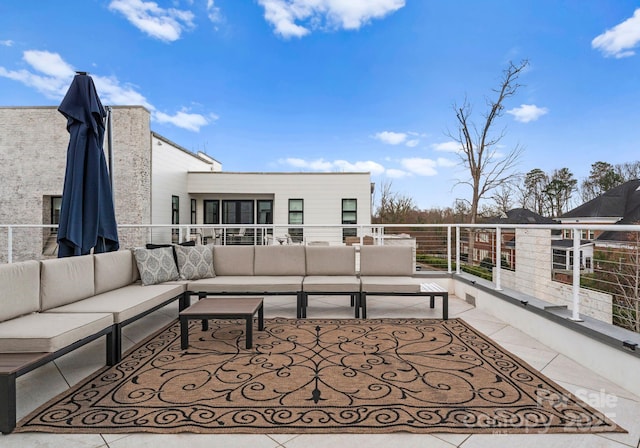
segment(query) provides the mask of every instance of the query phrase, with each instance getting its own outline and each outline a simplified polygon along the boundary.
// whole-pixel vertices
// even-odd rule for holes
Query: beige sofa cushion
[[[36,261],[26,261],[17,263],[0,265],[0,289],[2,297],[2,303],[0,307],[0,322],[19,316],[33,312],[38,311],[40,307],[40,262]]]
[[[308,276],[304,278],[303,285],[303,291],[311,293],[312,292],[336,292],[355,293],[360,291],[360,281],[358,277],[352,276],[328,275],[330,276]]]
[[[214,272],[216,276],[223,276],[227,275],[236,276],[250,276],[254,274],[254,246],[232,246],[215,246],[213,253]]]
[[[2,299],[2,306],[0,306],[0,322],[40,310],[40,262],[32,260],[18,263],[4,264],[0,264],[0,292]]]
[[[255,255],[254,274],[257,276],[302,276],[306,275],[305,247],[301,245],[280,245],[276,246],[255,246]]]
[[[360,246],[360,275],[365,276],[410,276],[414,274],[415,270],[415,262],[413,254],[413,248],[410,246],[365,246]]]
[[[129,285],[133,282],[132,273],[133,272],[134,258],[130,250],[120,250],[111,252],[98,254],[94,255],[95,294],[99,294]]]
[[[356,275],[355,260],[355,246],[305,246],[306,258],[306,275],[311,276]]]
[[[302,290],[303,276],[216,276],[215,278],[196,280],[189,283],[187,289],[191,291],[214,293],[253,293],[257,294],[264,293],[296,293]]]
[[[119,289],[106,292],[87,299],[49,310],[46,313],[113,313],[114,323],[119,323],[136,316],[164,302],[181,294],[185,289],[184,285],[167,284],[142,286],[141,284],[133,284]]]
[[[362,292],[383,293],[419,293],[421,283],[425,282],[425,278],[419,278],[396,276],[375,276],[371,277],[367,276],[360,276]]]
[[[113,325],[113,315],[109,313],[95,313],[87,314],[81,313],[67,314],[45,313],[34,313],[0,323],[0,353],[39,352],[54,352]]]
[[[41,262],[41,310],[46,310],[77,301],[94,295],[95,290],[94,277],[94,255],[79,256],[45,260]]]

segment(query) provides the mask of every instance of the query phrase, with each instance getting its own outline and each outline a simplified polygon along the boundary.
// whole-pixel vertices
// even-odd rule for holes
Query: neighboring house
[[[486,259],[490,259],[492,264],[496,267],[496,234],[495,229],[487,228],[489,229],[479,229],[474,232],[474,243],[470,261],[474,264],[479,264]],[[544,217],[536,213],[524,208],[517,208],[508,211],[505,215],[487,220],[487,224],[558,224],[553,219]],[[501,255],[508,268],[512,270],[516,269],[515,230],[512,228],[502,228],[501,233]],[[469,253],[468,235],[461,235],[462,253]]]
[[[583,204],[564,214],[558,220],[563,224],[608,224],[625,223],[640,222],[640,180],[635,179],[624,183]],[[587,233],[583,231],[582,238],[592,240],[597,239],[602,232],[598,231]]]
[[[220,224],[223,228],[234,224],[235,229],[224,229],[224,242],[219,232],[211,235],[213,243],[261,243],[290,234],[287,241],[308,241],[315,240],[341,242],[345,237],[356,235],[358,227],[370,225],[372,188],[370,173],[263,173],[223,172],[221,163],[203,153],[194,153],[150,130],[150,112],[141,106],[114,106],[112,116],[113,188],[117,224],[147,225],[152,224],[194,224],[193,235],[202,239],[206,236],[196,224]],[[0,198],[0,224],[57,224],[60,206],[69,138],[64,117],[53,107],[0,107]],[[55,252],[55,233],[39,229],[14,229],[13,242],[14,260],[42,258]],[[149,241],[166,242],[177,239],[178,232],[168,228],[151,233],[142,228],[120,230],[121,247],[129,247]],[[322,232],[306,227],[314,225],[335,226]],[[0,230],[0,246],[7,247],[7,233]],[[0,261],[5,263],[6,251],[1,250]],[[265,226],[260,232],[254,227],[258,225]]]

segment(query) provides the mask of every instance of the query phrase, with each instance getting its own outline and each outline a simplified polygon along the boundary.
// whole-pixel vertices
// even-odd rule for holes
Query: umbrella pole
[[[112,198],[114,194],[113,185],[113,166],[112,133],[112,106],[106,106],[107,115],[106,119],[107,123],[107,149],[109,178],[111,189]]]

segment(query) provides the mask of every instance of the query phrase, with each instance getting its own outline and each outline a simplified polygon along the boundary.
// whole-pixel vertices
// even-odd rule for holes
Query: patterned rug
[[[331,320],[266,318],[264,331],[254,331],[254,349],[245,350],[244,321],[212,320],[204,333],[198,321],[190,325],[190,348],[181,351],[179,323],[175,323],[131,350],[118,365],[103,369],[41,407],[19,422],[17,432],[41,431],[56,433],[120,433],[139,432],[162,433],[365,433],[412,432],[495,433],[626,432],[622,428],[459,319],[448,320],[412,319]]]

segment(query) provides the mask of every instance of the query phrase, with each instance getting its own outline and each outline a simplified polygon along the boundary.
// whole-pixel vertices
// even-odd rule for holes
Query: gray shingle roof
[[[585,203],[562,215],[562,218],[601,217],[615,218],[615,217],[629,221],[640,221],[640,180],[631,180],[606,192],[592,200]]]

